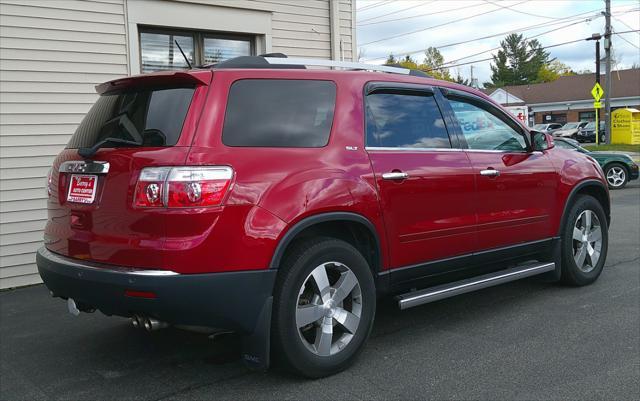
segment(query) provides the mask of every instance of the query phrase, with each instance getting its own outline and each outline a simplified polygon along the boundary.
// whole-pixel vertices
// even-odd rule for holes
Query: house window
[[[595,121],[595,111],[589,111],[587,112],[579,112],[579,121]]]
[[[216,63],[223,60],[239,56],[248,56],[254,54],[254,38],[249,35],[232,35],[207,32],[151,28],[140,28],[140,46],[141,72],[146,73],[157,71],[187,68],[187,64],[175,43],[177,41],[191,64],[195,66]]]
[[[543,123],[558,123],[565,124],[567,121],[567,115],[566,113],[562,113],[560,114],[545,114],[543,119]]]

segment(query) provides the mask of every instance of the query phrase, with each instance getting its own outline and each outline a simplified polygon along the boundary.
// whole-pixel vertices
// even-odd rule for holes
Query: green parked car
[[[588,154],[598,162],[604,171],[608,184],[611,189],[620,189],[626,186],[628,181],[638,179],[639,175],[639,166],[628,155],[616,153],[596,152],[592,152],[581,147],[578,141],[566,138],[554,138],[555,145],[559,148],[572,150]]]

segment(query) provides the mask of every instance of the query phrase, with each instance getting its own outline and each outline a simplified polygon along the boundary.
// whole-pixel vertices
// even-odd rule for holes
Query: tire
[[[629,173],[627,169],[623,164],[619,163],[611,163],[606,165],[604,171],[607,182],[610,189],[621,189],[625,187],[628,183]]]
[[[598,278],[602,271],[605,263],[608,250],[608,227],[605,213],[600,203],[593,197],[586,195],[580,195],[570,209],[562,231],[562,260],[561,279],[566,285],[581,286],[591,284]],[[596,240],[599,232],[600,241]]]
[[[300,242],[286,255],[274,291],[272,334],[273,355],[276,363],[280,363],[293,372],[311,378],[319,378],[340,372],[352,364],[364,345],[372,329],[376,307],[376,291],[372,273],[366,260],[354,247],[343,241],[331,238],[321,237]],[[352,288],[347,295],[337,288]],[[329,283],[328,287],[321,282]],[[324,287],[324,291],[317,290]]]

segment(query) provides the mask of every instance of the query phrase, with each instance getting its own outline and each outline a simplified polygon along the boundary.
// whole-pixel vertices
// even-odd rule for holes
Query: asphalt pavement
[[[263,373],[247,371],[239,360],[239,341],[231,334],[213,340],[201,335],[169,329],[149,334],[131,327],[127,319],[108,318],[99,313],[70,316],[63,301],[49,298],[46,288],[37,286],[0,293],[0,400],[72,399],[77,400],[149,399],[252,399],[463,399],[486,400],[509,399],[638,399],[640,395],[640,187],[635,180],[627,189],[611,192],[613,222],[610,231],[610,249],[605,269],[598,282],[588,287],[570,288],[529,279],[479,291],[400,312],[391,301],[381,302],[371,339],[355,365],[343,373],[320,380],[303,380],[278,371]]]

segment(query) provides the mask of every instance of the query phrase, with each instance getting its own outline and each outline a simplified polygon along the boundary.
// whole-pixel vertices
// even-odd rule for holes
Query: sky
[[[361,62],[382,64],[390,53],[402,57],[408,53],[419,62],[424,58],[424,49],[430,46],[438,47],[447,62],[467,57],[455,63],[473,63],[449,69],[454,76],[459,72],[462,77],[469,78],[471,64],[480,84],[490,81],[490,61],[474,61],[492,57],[498,50],[488,51],[499,46],[507,32],[516,31],[527,37],[535,36],[543,47],[588,37],[597,32],[604,33],[605,18],[599,13],[605,9],[605,0],[368,0],[356,0],[357,42]],[[595,45],[593,41],[581,41],[547,49],[552,57],[568,65],[575,71],[595,70]],[[623,69],[640,64],[640,32],[613,35],[612,43],[617,67]],[[611,0],[613,32],[640,30],[640,0]],[[483,39],[479,38],[496,34],[502,35]],[[604,46],[601,41],[601,56],[604,56]]]

